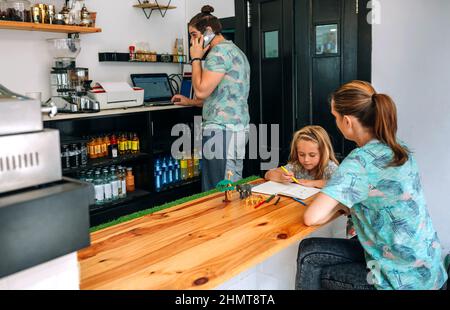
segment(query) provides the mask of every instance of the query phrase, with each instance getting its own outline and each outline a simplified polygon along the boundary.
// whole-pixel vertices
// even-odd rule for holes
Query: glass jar
[[[31,5],[30,1],[26,0],[11,0],[9,1],[8,2],[8,19],[13,21],[30,22],[31,18]]]
[[[8,5],[6,1],[7,0],[0,0],[0,20],[7,20],[7,15]]]

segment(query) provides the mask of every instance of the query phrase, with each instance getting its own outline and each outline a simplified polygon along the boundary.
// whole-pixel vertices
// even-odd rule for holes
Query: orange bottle
[[[94,140],[93,138],[92,138],[90,138],[88,144],[87,143],[88,151],[88,156],[90,159],[95,158]]]
[[[95,158],[100,158],[102,157],[102,153],[101,144],[102,143],[100,137],[97,137],[94,142],[94,148]]]
[[[135,190],[135,181],[134,177],[132,173],[132,168],[130,167],[131,168],[127,168],[126,183],[126,191],[129,192],[134,192]]]
[[[109,154],[108,149],[109,151],[110,140],[108,135],[105,135],[104,140],[103,138],[103,142],[105,146],[105,148],[103,153],[103,157],[107,157]]]

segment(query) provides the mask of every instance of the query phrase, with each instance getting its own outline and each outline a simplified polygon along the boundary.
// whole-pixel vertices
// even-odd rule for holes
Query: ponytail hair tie
[[[372,103],[375,104],[376,104],[376,99],[375,101],[377,94],[378,93],[374,93],[371,98]]]

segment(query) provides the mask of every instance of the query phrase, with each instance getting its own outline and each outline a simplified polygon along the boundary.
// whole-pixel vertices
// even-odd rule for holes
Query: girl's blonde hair
[[[318,145],[320,154],[320,159],[318,167],[315,170],[314,179],[323,179],[325,170],[330,160],[338,164],[338,162],[335,157],[334,151],[328,133],[320,126],[307,126],[296,132],[295,131],[291,144],[291,149],[289,159],[289,163],[293,165],[299,167],[304,170],[298,158],[297,145],[300,140],[315,142]]]

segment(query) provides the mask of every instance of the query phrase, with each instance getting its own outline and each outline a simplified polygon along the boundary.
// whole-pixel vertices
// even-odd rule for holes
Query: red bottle
[[[117,139],[115,135],[112,135],[111,139],[110,140],[109,150],[109,154],[111,158],[117,158],[118,156],[119,151],[118,150],[118,143]]]

